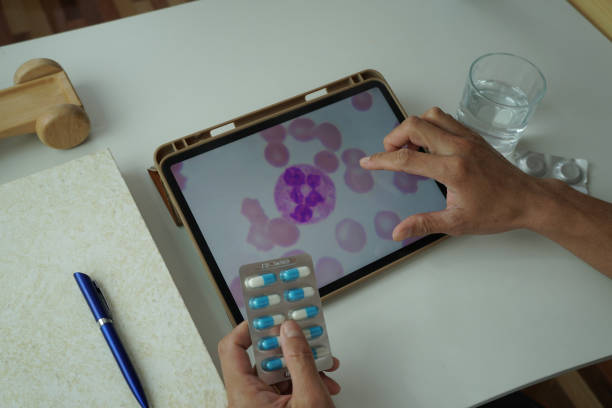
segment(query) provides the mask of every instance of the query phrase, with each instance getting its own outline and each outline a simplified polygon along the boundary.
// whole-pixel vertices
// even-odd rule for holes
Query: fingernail
[[[403,230],[398,229],[394,229],[392,233],[392,237],[394,241],[399,241],[403,240],[406,235],[407,237],[407,230],[403,229]]]
[[[360,164],[366,164],[370,161],[370,157],[368,156],[364,157],[360,159]]]
[[[294,321],[290,320],[284,322],[282,326],[283,334],[287,337],[296,337],[300,336],[301,332],[299,326]]]

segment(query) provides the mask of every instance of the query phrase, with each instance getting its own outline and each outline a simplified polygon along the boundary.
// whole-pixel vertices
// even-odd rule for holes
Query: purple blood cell
[[[337,259],[330,257],[321,257],[317,262],[315,268],[315,274],[317,281],[318,287],[320,288],[342,277],[344,274],[343,268],[341,264]]]
[[[299,223],[306,223],[312,219],[313,213],[310,207],[300,204],[295,207],[294,211],[290,215],[290,217],[294,220]]]
[[[274,244],[284,247],[288,247],[295,244],[299,237],[299,230],[295,224],[283,218],[275,218],[269,221],[268,226],[268,235]]]
[[[268,235],[268,230],[267,225],[262,225],[252,224],[249,230],[246,241],[260,251],[266,251],[271,250],[274,246],[274,244]]]
[[[422,238],[423,237],[419,236],[417,237],[410,237],[402,241],[402,246],[406,246]]]
[[[267,129],[261,132],[261,135],[266,142],[273,143],[280,143],[284,140],[286,135],[286,131],[283,125],[277,125]]]
[[[301,141],[307,141],[311,140],[315,137],[312,131],[315,125],[315,124],[311,119],[302,117],[294,120],[289,124],[288,131],[296,140]]]
[[[336,193],[333,181],[323,172],[316,167],[306,164],[299,164],[289,168],[279,177],[275,186],[274,195],[274,199],[278,210],[284,218],[295,223],[302,224],[314,224],[328,217],[335,208]],[[313,190],[317,192],[310,197],[310,203],[315,205],[308,205],[304,202],[296,202],[297,193],[292,193],[296,187],[307,198]],[[319,178],[319,183],[315,189],[304,183],[311,174]],[[317,201],[316,205],[312,200]],[[311,177],[311,181],[315,179]]]
[[[315,190],[311,190],[307,197],[306,196],[305,202],[306,206],[310,207],[314,207],[319,204],[319,203],[324,202],[324,198]]]
[[[375,230],[377,234],[380,238],[388,240],[392,240],[392,233],[395,226],[399,224],[401,220],[399,216],[395,213],[391,211],[380,211],[375,215],[374,222]]]
[[[242,200],[241,213],[248,219],[251,224],[263,225],[268,221],[268,217],[265,214],[258,200],[254,199],[246,198]]]
[[[365,91],[356,95],[351,98],[351,103],[354,108],[359,111],[367,111],[372,105],[372,96],[369,92]]]
[[[329,149],[334,151],[338,150],[341,146],[342,137],[340,132],[336,126],[327,122],[325,122],[315,127],[315,128],[312,132],[316,138],[317,138],[322,142],[323,146]]]
[[[289,159],[289,152],[287,148],[284,144],[273,142],[275,143],[270,143],[265,147],[264,155],[269,164],[275,167],[283,167],[288,163]]]
[[[290,196],[294,203],[298,204],[302,204],[304,201],[304,196],[302,192],[301,191],[301,186],[295,186],[291,191]]]
[[[422,176],[410,174],[403,172],[395,172],[393,176],[393,183],[397,189],[406,194],[409,193],[415,193],[418,188],[418,181],[421,180],[428,179]]]
[[[230,284],[230,290],[239,308],[240,308],[244,307],[244,302],[243,293],[239,276],[234,278]]]
[[[184,190],[187,180],[187,179],[181,172],[183,165],[182,161],[181,163],[177,163],[171,166],[171,170],[178,185],[181,190]]]
[[[316,174],[309,174],[306,179],[306,184],[312,188],[313,189],[314,189],[320,185],[320,176]]]
[[[336,225],[335,233],[337,242],[343,250],[354,253],[361,251],[364,247],[366,243],[366,234],[362,225],[353,219],[345,218]]]
[[[332,173],[336,171],[339,165],[339,162],[335,154],[327,150],[324,150],[317,153],[314,157],[314,164],[320,168],[324,171],[328,173]]]
[[[374,180],[372,175],[370,171],[365,170],[361,168],[353,167],[355,168],[348,167],[345,173],[344,178],[345,182],[349,188],[353,191],[357,193],[364,193],[368,192],[373,188],[374,184]]]
[[[293,249],[283,254],[282,257],[289,257],[298,255],[303,254],[305,254],[305,251],[298,249]]]
[[[305,176],[304,172],[298,166],[293,166],[288,168],[283,172],[282,177],[285,183],[290,186],[301,186],[305,180]]]
[[[341,156],[343,163],[348,167],[360,167],[359,160],[367,155],[361,149],[353,148],[348,149],[344,150]]]

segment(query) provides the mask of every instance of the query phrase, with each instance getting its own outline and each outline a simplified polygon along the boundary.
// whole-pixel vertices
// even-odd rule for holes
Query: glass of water
[[[521,57],[506,53],[492,53],[481,56],[471,64],[463,95],[457,113],[458,120],[483,136],[494,148],[507,157],[511,155],[524,131],[528,121],[537,105],[544,96],[546,89],[546,81],[540,70],[531,62]]]

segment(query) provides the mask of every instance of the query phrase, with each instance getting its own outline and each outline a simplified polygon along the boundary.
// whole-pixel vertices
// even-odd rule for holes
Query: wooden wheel
[[[16,85],[55,73],[62,71],[62,67],[56,62],[50,59],[44,58],[40,58],[36,59],[33,59],[26,62],[19,67],[15,73],[14,78],[14,84]]]
[[[55,105],[50,108],[36,120],[36,132],[39,138],[44,144],[57,149],[69,149],[82,143],[88,136],[90,129],[90,122],[86,113],[82,107],[70,104]]]

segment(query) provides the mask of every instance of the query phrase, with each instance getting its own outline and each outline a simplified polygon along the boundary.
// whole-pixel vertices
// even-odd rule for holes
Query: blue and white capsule
[[[262,351],[267,351],[279,348],[280,346],[279,337],[277,336],[271,336],[269,337],[265,337],[261,338],[258,342],[258,349]]]
[[[275,371],[286,367],[284,358],[282,357],[269,357],[271,358],[264,359],[261,363],[262,369],[265,371]]]
[[[316,347],[311,348],[311,352],[312,350],[314,360],[327,356],[327,355],[329,352],[327,348],[320,346]]]
[[[275,305],[280,303],[281,297],[277,294],[273,294],[271,295],[266,295],[250,298],[248,304],[251,309],[261,309],[266,307]]]
[[[290,311],[289,314],[289,318],[293,320],[303,320],[309,318],[311,318],[317,315],[320,309],[316,306],[308,306],[306,307]]]
[[[315,292],[312,287],[304,287],[302,288],[297,288],[285,290],[284,297],[287,301],[292,302],[298,301],[309,297],[313,296]]]
[[[309,267],[305,266],[301,266],[299,267],[290,269],[279,272],[279,278],[284,282],[290,282],[300,278],[308,276],[311,272]]]
[[[270,336],[261,338],[258,342],[258,349],[262,351],[267,351],[276,349],[280,347],[280,343],[279,336]],[[320,337],[323,333],[323,328],[320,326],[312,326],[302,330],[304,335],[307,340],[311,340]]]
[[[257,288],[267,286],[273,283],[275,283],[277,279],[275,273],[266,273],[260,275],[252,276],[245,279],[245,286],[249,288]]]
[[[253,327],[258,330],[263,330],[274,326],[279,325],[285,320],[285,316],[281,314],[272,315],[262,316],[258,317],[253,320]]]
[[[265,371],[275,371],[286,367],[284,358],[281,356],[279,357],[272,357],[265,359],[261,362],[262,369]],[[329,352],[325,347],[320,346],[311,348],[314,360],[327,356]]]
[[[303,329],[303,332],[307,340],[311,340],[319,337],[323,334],[323,330],[324,331],[322,327],[317,325],[318,326],[313,326]]]

